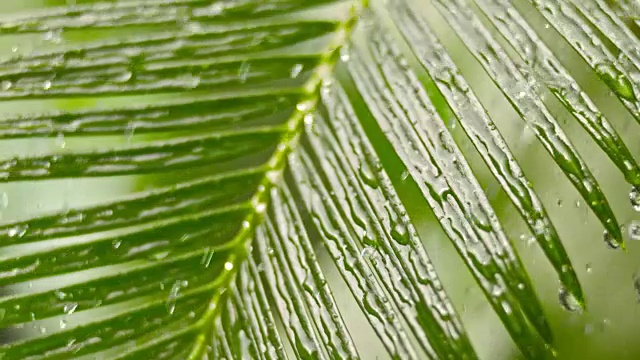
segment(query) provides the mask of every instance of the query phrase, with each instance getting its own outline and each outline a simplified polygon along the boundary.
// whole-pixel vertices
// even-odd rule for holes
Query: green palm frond
[[[522,355],[532,360],[557,357],[554,328],[495,202],[487,192],[479,166],[503,189],[505,207],[521,219],[555,272],[564,306],[586,309],[588,296],[545,202],[497,119],[463,70],[463,66],[436,28],[435,16],[443,19],[519,118],[553,162],[553,171],[562,174],[599,222],[608,247],[625,249],[625,235],[607,190],[587,163],[589,155],[574,141],[557,112],[561,110],[584,131],[626,183],[633,210],[640,210],[640,171],[636,144],[630,144],[563,60],[528,12],[533,12],[573,48],[618,102],[640,125],[640,46],[632,3],[604,1],[412,0],[381,1],[337,0],[123,0],[52,7],[0,19],[0,34],[11,39],[44,34],[49,39],[76,35],[90,40],[70,40],[0,60],[0,99],[10,105],[99,99],[99,107],[62,106],[58,112],[21,109],[0,119],[0,138],[8,143],[58,137],[87,145],[30,155],[20,153],[0,159],[0,180],[3,184],[61,179],[134,178],[146,188],[106,201],[29,216],[0,224],[0,327],[8,339],[0,344],[0,360],[93,358],[124,359],[353,359],[371,356],[357,340],[350,310],[337,299],[336,288],[343,287],[382,347],[394,359],[477,359],[481,353],[438,276],[418,228],[422,212],[436,215],[430,226],[441,228]],[[397,167],[419,198],[419,211],[393,175]],[[107,146],[93,145],[94,139],[107,139]],[[124,134],[128,142],[108,141]]]

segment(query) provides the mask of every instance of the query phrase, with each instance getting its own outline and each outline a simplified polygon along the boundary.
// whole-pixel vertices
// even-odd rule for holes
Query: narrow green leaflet
[[[534,70],[537,76],[585,129],[624,175],[625,179],[632,185],[640,185],[640,168],[628,149],[612,126],[589,97],[581,88],[546,45],[528,24],[520,13],[510,10],[510,3],[503,0],[480,0],[476,3],[491,20],[505,38],[517,51],[521,59]]]
[[[640,86],[639,69],[633,64],[627,61],[621,61],[600,41],[592,26],[581,16],[573,4],[546,0],[528,0],[538,9],[549,9],[540,12],[545,18],[568,42],[595,71],[600,78],[620,100],[636,120],[640,123],[640,101],[636,94],[640,94]]]
[[[442,121],[429,101],[424,89],[407,67],[398,50],[379,32],[368,26],[367,33],[370,41],[354,48],[353,59],[348,64],[355,83],[371,112],[414,178],[442,226],[482,288],[486,296],[524,353],[534,357],[547,356],[545,342],[551,342],[551,333],[538,299],[522,266],[481,189]],[[526,321],[527,317],[532,322],[536,330],[531,329]],[[380,91],[388,87],[392,91]],[[536,333],[544,336],[544,342]]]
[[[209,0],[155,0],[147,1],[136,0],[108,3],[85,4],[49,10],[39,15],[26,15],[0,21],[0,34],[7,34],[55,31],[74,29],[80,29],[84,30],[109,28],[120,29],[130,26],[148,26],[191,27],[202,22],[213,22],[244,21],[249,17],[253,18],[279,14],[310,8],[314,6],[340,2],[340,0],[270,0],[268,5],[261,1],[251,0],[218,0],[213,2]]]
[[[584,297],[579,282],[557,232],[541,202],[504,140],[482,105],[456,67],[453,61],[427,24],[410,9],[404,1],[398,1],[395,6],[388,8],[400,30],[418,57],[421,64],[435,82],[438,88],[448,102],[462,127],[489,168],[520,213],[559,275],[563,285],[580,303],[584,303]]]
[[[301,317],[311,316],[315,325],[316,333],[326,348],[327,355],[331,358],[353,359],[359,357],[352,339],[346,328],[322,270],[319,265],[310,240],[298,211],[295,207],[292,196],[286,187],[272,194],[272,212],[256,238],[255,244],[258,255],[265,266],[270,266],[274,269],[272,273],[284,280],[279,282],[271,281],[272,295],[280,302],[287,301],[295,301],[292,292],[297,292],[299,298],[303,299],[309,314],[304,314],[303,305],[298,303],[295,310],[302,313],[295,318],[297,322],[288,327],[297,332]],[[294,342],[295,351],[305,342]],[[270,271],[265,271],[265,276],[269,276]],[[308,329],[311,321],[307,321],[306,325]],[[286,308],[278,307],[281,312]],[[298,355],[304,350],[300,348]],[[287,318],[281,313],[281,318]],[[298,294],[303,293],[303,298]]]
[[[297,184],[311,184],[300,188],[301,196],[336,263],[347,282],[351,283],[349,272],[370,272],[377,277],[379,286],[384,287],[424,351],[432,358],[445,358],[453,355],[463,358],[476,358],[451,306],[446,297],[403,207],[394,193],[377,157],[368,143],[344,94],[339,87],[330,86],[325,89],[324,106],[315,120],[309,138],[309,149],[305,146],[300,152],[300,164],[292,164],[294,177],[299,177]],[[301,168],[309,169],[303,181]],[[341,259],[348,256],[349,265],[342,263]],[[395,284],[393,279],[405,278],[402,282]],[[323,178],[312,173],[327,174]],[[359,299],[355,289],[351,287],[353,294]],[[349,205],[341,208],[340,203]],[[298,161],[295,154],[292,161]]]
[[[488,31],[484,28],[477,17],[468,8],[466,1],[460,0],[445,1],[437,0],[438,7],[444,18],[449,21],[467,47],[508,99],[513,107],[528,125],[556,163],[578,191],[605,228],[605,240],[609,246],[619,247],[624,244],[620,227],[597,181],[576,149],[551,113],[540,99],[541,94],[519,69]]]
[[[120,135],[127,132],[137,134],[177,131],[230,131],[235,126],[252,127],[258,125],[272,125],[282,123],[294,113],[296,103],[301,97],[300,89],[296,87],[280,90],[266,89],[250,92],[223,94],[190,100],[172,101],[162,106],[158,105],[125,107],[120,109],[98,110],[28,115],[1,118],[0,127],[0,139],[42,136],[61,136],[68,137],[94,135]]]

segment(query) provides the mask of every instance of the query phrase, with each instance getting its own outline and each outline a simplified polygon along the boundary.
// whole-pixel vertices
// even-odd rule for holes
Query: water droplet
[[[501,286],[496,284],[496,285],[493,286],[492,291],[492,296],[496,297],[500,297],[504,292],[504,288]]]
[[[640,221],[633,221],[629,224],[628,229],[628,233],[630,240],[636,241],[640,241]]]
[[[68,146],[67,145],[64,134],[59,132],[56,138],[56,144],[59,148],[64,149]]]
[[[65,329],[67,326],[67,321],[63,319],[61,319],[59,323],[60,330],[61,329]]]
[[[234,266],[232,262],[226,262],[224,266],[224,267],[226,271],[230,271],[233,270]]]
[[[632,188],[629,196],[632,207],[635,211],[640,212],[640,187],[636,187],[638,186]]]
[[[122,83],[130,81],[133,77],[133,73],[130,71],[126,71],[121,74],[116,79],[117,82],[122,82]]]
[[[52,86],[52,82],[48,80],[43,82],[43,89],[45,90],[49,90]]]
[[[266,203],[262,202],[259,202],[255,204],[254,208],[256,212],[260,214],[260,213],[264,213],[267,207]]]
[[[18,226],[20,225],[8,229],[7,234],[10,237],[21,237],[25,235],[27,231],[27,226]]]
[[[1,204],[3,208],[8,208],[9,204],[9,199],[8,194],[7,192],[3,192],[1,198]]]
[[[368,246],[365,246],[361,251],[361,257],[364,259],[370,258],[375,252],[375,251],[372,247]]]
[[[361,179],[365,184],[374,189],[378,188],[379,184],[377,179],[375,175],[367,164],[360,164],[359,170],[359,174]]]
[[[592,273],[593,270],[592,267],[591,263],[587,263],[585,267],[587,273]]]
[[[578,302],[573,295],[569,293],[564,287],[560,288],[558,298],[561,306],[566,310],[571,312],[575,312],[580,311],[580,307]]]
[[[595,71],[616,95],[630,101],[636,101],[636,98],[631,81],[623,73],[610,63],[602,63],[595,66]]]
[[[609,232],[605,230],[603,233],[603,239],[605,243],[609,249],[618,249],[620,248],[620,244]]]
[[[64,305],[64,309],[63,310],[65,314],[70,315],[75,312],[75,311],[78,307],[78,303],[74,303],[68,303]]]
[[[504,301],[502,301],[501,304],[502,308],[504,309],[505,313],[510,315],[513,312],[511,307],[508,302]]]
[[[393,227],[391,231],[391,236],[394,240],[400,244],[405,245],[409,244],[410,242],[409,236],[409,232],[406,225],[401,222],[397,222]]]
[[[122,241],[120,240],[115,240],[112,242],[112,246],[114,249],[118,249],[121,245]]]
[[[350,59],[350,51],[348,46],[345,46],[340,49],[340,59],[344,62],[348,62]]]
[[[315,104],[313,101],[309,100],[305,101],[303,101],[299,103],[296,105],[296,109],[301,112],[307,112],[312,109]]]
[[[2,90],[7,91],[11,89],[13,85],[13,83],[11,81],[5,80],[3,81],[2,81],[0,85],[2,89]]]
[[[58,290],[55,291],[55,296],[60,300],[62,300],[66,299],[67,295],[67,294],[62,291]]]
[[[302,64],[297,64],[293,66],[290,73],[290,77],[295,79],[296,78],[297,78],[302,71],[304,67]]]
[[[403,182],[407,180],[410,174],[408,174],[410,173],[406,170],[402,172],[400,176],[400,180],[403,181]]]
[[[313,115],[309,113],[304,116],[304,122],[306,131],[308,132],[312,131],[314,122],[314,117]]]

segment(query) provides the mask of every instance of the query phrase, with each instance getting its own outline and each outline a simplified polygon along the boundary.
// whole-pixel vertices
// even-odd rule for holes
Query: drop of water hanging
[[[560,288],[558,297],[560,304],[566,311],[573,312],[577,312],[581,309],[578,302],[573,295],[568,292],[565,288]]]

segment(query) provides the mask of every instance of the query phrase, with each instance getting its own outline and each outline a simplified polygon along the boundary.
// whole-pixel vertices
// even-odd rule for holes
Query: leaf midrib
[[[284,124],[285,131],[276,149],[267,162],[268,170],[257,189],[256,193],[250,198],[251,210],[242,223],[241,229],[229,244],[236,247],[236,252],[231,254],[228,260],[230,270],[221,275],[221,288],[226,289],[234,279],[241,262],[249,255],[247,250],[251,241],[254,231],[264,218],[264,214],[270,199],[271,190],[277,185],[286,167],[289,154],[297,147],[299,140],[305,129],[305,118],[315,110],[320,100],[319,91],[323,81],[329,77],[338,61],[341,49],[347,44],[348,40],[360,14],[368,5],[368,0],[355,0],[352,6],[349,16],[338,24],[332,39],[321,56],[311,76],[304,84],[301,99],[297,104],[294,112]],[[187,359],[192,360],[199,359],[206,347],[206,339],[211,335],[213,320],[221,308],[220,303],[224,295],[217,292],[210,301],[208,309],[194,326],[201,330],[206,329],[197,336],[193,349]]]

